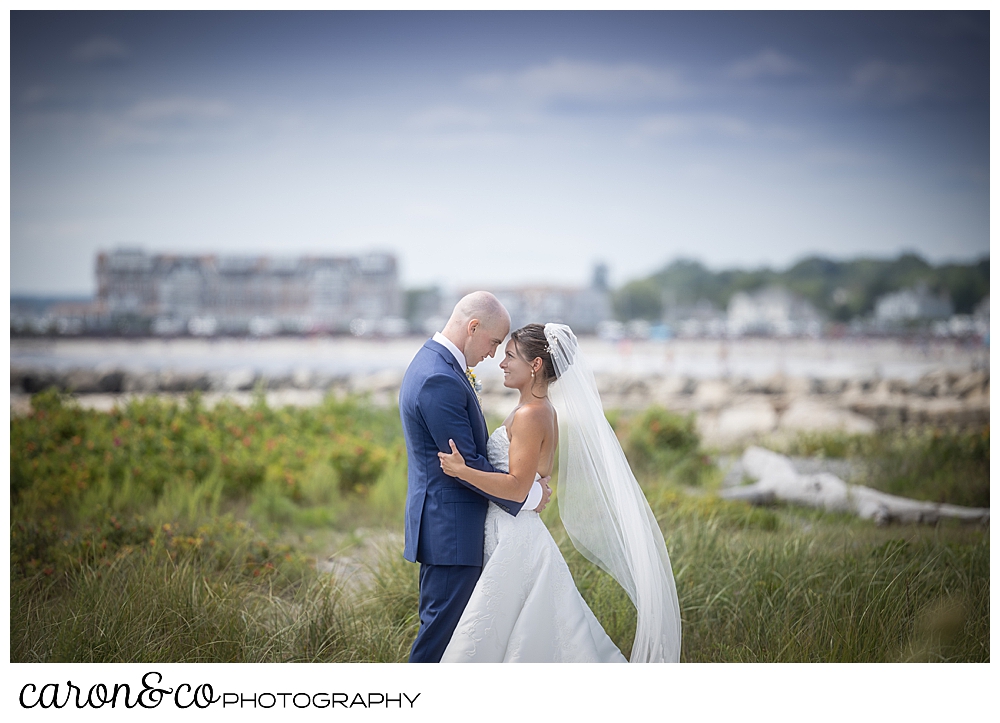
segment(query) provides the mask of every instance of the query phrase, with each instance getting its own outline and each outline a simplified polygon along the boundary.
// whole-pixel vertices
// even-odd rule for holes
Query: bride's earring
[[[531,372],[531,378],[534,379],[535,377],[535,373],[533,369]]]

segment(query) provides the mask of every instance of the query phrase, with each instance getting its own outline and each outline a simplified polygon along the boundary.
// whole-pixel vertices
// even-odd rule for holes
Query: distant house
[[[138,249],[122,249],[97,256],[98,305],[110,319],[129,317],[146,321],[153,333],[170,334],[187,332],[200,335],[219,333],[247,333],[263,335],[285,331],[327,330],[341,332],[359,328],[359,324],[376,325],[401,316],[402,304],[395,256],[377,253],[354,257],[291,257],[148,254]]]
[[[589,288],[542,286],[526,286],[493,290],[497,297],[510,313],[512,328],[517,328],[531,322],[543,323],[556,322],[568,324],[576,333],[587,334],[596,333],[599,324],[612,317],[608,295]]]
[[[822,329],[822,316],[809,302],[781,287],[769,287],[753,292],[738,292],[731,297],[727,311],[727,326],[729,334],[735,336],[751,335],[772,336],[819,336]]]
[[[727,318],[726,313],[720,310],[707,299],[701,299],[693,304],[668,304],[664,312],[663,320],[667,325],[678,337],[690,338],[695,337],[724,337],[727,332]]]
[[[961,314],[952,315],[949,320],[933,321],[932,330],[935,335],[945,337],[965,337],[976,336],[987,338],[989,334],[989,296],[987,295],[977,304],[971,315]]]
[[[974,310],[973,317],[978,321],[985,322],[986,327],[988,328],[990,316],[990,296],[986,295],[976,306]]]
[[[607,280],[607,267],[603,265],[596,266],[591,284],[585,287],[529,286],[490,289],[507,309],[511,317],[512,329],[534,322],[540,323],[555,322],[566,323],[578,334],[595,334],[601,323],[613,319]]]
[[[78,334],[83,332],[88,325],[93,325],[100,313],[100,309],[87,297],[32,297],[12,295],[10,301],[10,328],[12,334],[28,334],[32,335],[53,333],[64,334]]]
[[[931,295],[926,285],[921,284],[916,287],[887,294],[877,298],[875,305],[875,320],[877,325],[888,327],[902,325],[914,322],[945,320],[952,316],[953,307],[949,299]]]
[[[990,332],[990,298],[987,294],[976,306],[974,310],[973,316],[975,332],[981,336],[988,339]]]

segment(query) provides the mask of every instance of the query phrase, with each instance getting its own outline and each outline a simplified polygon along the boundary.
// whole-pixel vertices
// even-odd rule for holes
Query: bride
[[[505,386],[520,391],[519,404],[487,441],[488,459],[495,469],[506,471],[491,473],[469,468],[452,442],[452,453],[440,453],[442,470],[492,495],[503,496],[514,485],[524,498],[535,478],[551,475],[559,446],[559,514],[575,548],[621,583],[637,610],[637,626],[630,662],[678,662],[680,650],[680,614],[672,572],[663,537],[603,411],[594,378],[581,357],[577,340],[568,325],[530,324],[511,333],[501,365]],[[491,503],[486,521],[483,571],[442,658],[442,662],[627,662],[582,598],[558,547],[536,511],[523,510],[514,518]]]

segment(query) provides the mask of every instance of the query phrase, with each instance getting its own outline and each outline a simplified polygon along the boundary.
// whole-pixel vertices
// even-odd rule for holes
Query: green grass
[[[331,553],[331,530],[341,530],[338,546],[351,543],[359,526],[400,532],[405,492],[405,464],[396,412],[371,408],[362,400],[331,400],[312,410],[218,407],[209,413],[194,400],[183,406],[149,400],[113,414],[86,412],[51,395],[38,398],[39,414],[11,421],[11,661],[16,662],[173,662],[404,661],[417,629],[418,566],[402,561],[400,549],[373,560],[363,584],[316,571],[315,557]],[[635,460],[645,492],[664,532],[677,583],[683,622],[682,661],[989,661],[989,530],[952,524],[878,527],[850,517],[786,507],[760,508],[714,496],[717,474],[701,465],[705,452],[685,433],[687,421],[657,412],[614,421],[625,442],[641,420],[647,457]],[[977,484],[983,454],[988,469],[988,431],[985,447],[968,433],[887,435],[866,441],[858,438],[800,439],[792,451],[803,455],[840,450],[912,485],[920,481],[916,462],[970,472],[955,483],[955,494]],[[634,634],[635,612],[619,585],[572,549],[552,504],[543,517],[563,551],[580,590],[616,644],[627,654]],[[358,444],[360,439],[385,453],[376,479],[344,491],[332,461],[336,444]],[[651,431],[687,450],[651,448]],[[682,474],[658,467],[673,459],[694,465]]]
[[[880,528],[856,519],[794,509],[760,509],[738,502],[665,490],[653,503],[670,552],[682,614],[682,662],[897,662],[915,660],[989,661],[989,531],[958,526]],[[573,549],[556,524],[554,531],[587,602],[623,652],[631,647],[635,615],[622,589]]]
[[[757,512],[740,503],[675,493],[661,496],[657,508],[673,564],[683,618],[682,661],[803,662],[887,662],[913,660],[989,661],[989,541],[983,530],[956,527],[881,529],[852,520],[782,510]],[[40,574],[13,582],[11,590],[11,659],[16,661],[151,662],[404,661],[416,632],[417,568],[390,552],[375,568],[372,582],[360,591],[344,590],[343,581],[305,569],[289,575],[283,563],[266,579],[247,574],[241,550],[220,566],[207,557],[133,554],[104,565],[89,565],[58,580]],[[553,529],[582,593],[617,645],[627,654],[634,634],[635,612],[620,586],[573,550],[559,525]]]
[[[58,581],[37,577],[15,581],[11,588],[11,660],[25,662],[391,662],[404,659],[416,628],[416,577],[400,563],[384,565],[364,598],[346,593],[335,578],[313,574],[295,581],[277,575],[267,582],[246,577],[238,563],[218,569],[190,558],[179,561],[147,553],[128,557],[101,568],[85,568]]]

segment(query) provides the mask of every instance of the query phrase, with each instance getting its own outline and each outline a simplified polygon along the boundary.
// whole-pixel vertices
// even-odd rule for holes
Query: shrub
[[[383,448],[362,437],[347,434],[335,437],[335,446],[330,459],[332,466],[337,473],[341,491],[359,494],[366,494],[369,488],[374,485],[385,469],[390,457]]]
[[[228,496],[233,497],[245,496],[255,490],[263,483],[266,471],[264,465],[254,459],[246,458],[232,458],[222,455],[220,475],[223,481],[223,493]]]
[[[641,476],[668,476],[684,484],[697,485],[701,483],[704,475],[712,468],[711,460],[699,452],[700,439],[696,429],[693,415],[682,416],[656,406],[649,408],[630,422],[623,432],[625,438],[623,446],[630,463]]]

